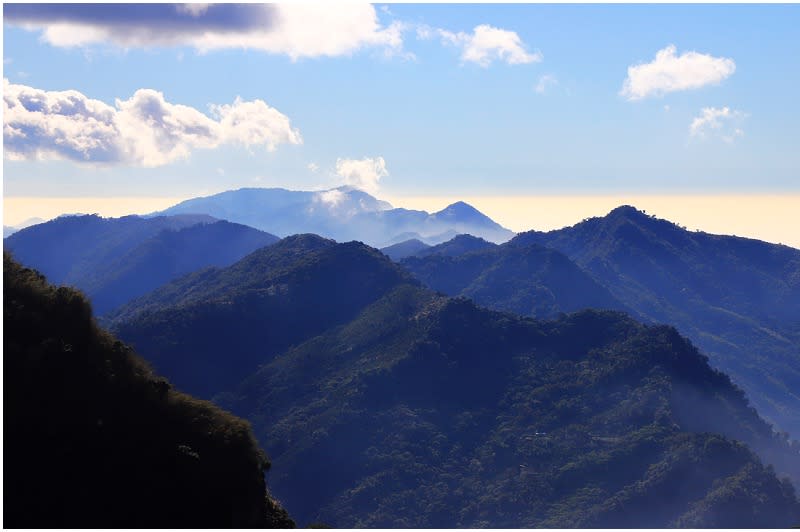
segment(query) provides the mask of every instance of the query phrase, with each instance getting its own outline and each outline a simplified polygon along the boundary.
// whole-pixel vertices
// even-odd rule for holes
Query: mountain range
[[[506,244],[506,248],[524,248],[533,244],[549,247],[565,254],[641,318],[651,322],[673,324],[708,355],[715,366],[729,374],[746,392],[760,413],[780,428],[795,435],[800,434],[800,270],[800,250],[786,246],[733,236],[713,235],[698,231],[688,231],[671,222],[656,218],[629,206],[622,206],[603,217],[593,218],[560,230],[522,233]]]
[[[362,192],[344,188],[321,192],[245,189],[185,202],[186,213],[104,219],[96,216],[66,216],[22,230],[3,241],[16,259],[47,274],[53,283],[78,286],[94,304],[99,321],[136,349],[169,383],[143,368],[140,388],[187,392],[215,403],[252,423],[255,436],[272,457],[271,489],[298,522],[351,527],[682,527],[787,526],[800,523],[800,507],[790,479],[800,486],[800,444],[771,426],[797,434],[800,399],[800,250],[748,239],[691,232],[627,206],[557,231],[522,233],[509,240],[465,233],[499,226],[461,201],[436,214],[396,209]],[[11,263],[5,268],[50,298],[72,309],[36,317],[57,325],[42,341],[36,325],[15,325],[26,304],[11,306],[4,323],[18,328],[19,341],[51,348],[76,345],[71,330],[96,330],[80,322],[91,313],[81,297],[69,289],[46,288],[41,279]],[[371,236],[384,247],[382,252],[360,241],[341,243],[317,234],[292,234],[283,238],[223,218],[247,216],[287,228],[324,228],[323,234]],[[109,353],[78,372],[114,363]],[[35,371],[22,389],[37,390]]]
[[[448,295],[469,297],[478,303],[493,309],[511,312],[521,315],[543,318],[550,318],[565,312],[572,312],[586,308],[631,311],[605,288],[563,254],[555,250],[536,245],[522,246],[498,246],[469,235],[461,235],[448,242],[421,250],[416,255],[404,258],[399,262],[428,287]]]
[[[311,235],[301,235],[257,251],[228,268],[212,268],[182,277],[110,315],[113,331],[143,354],[178,387],[209,398],[251,421],[256,435],[272,457],[271,489],[297,520],[346,527],[551,527],[782,526],[794,523],[800,509],[791,481],[779,479],[776,471],[800,479],[798,444],[772,432],[726,375],[710,368],[706,359],[671,327],[642,325],[618,312],[585,311],[546,322],[485,310],[466,299],[451,299],[424,288],[401,267],[379,252],[360,243],[340,244]]]
[[[159,215],[192,214],[204,214],[257,228],[282,237],[299,233],[313,233],[342,242],[356,240],[378,247],[383,247],[413,238],[432,244],[440,243],[462,233],[468,233],[496,242],[506,241],[514,236],[513,232],[504,228],[465,202],[457,202],[436,213],[392,207],[389,203],[377,199],[363,191],[350,187],[340,187],[323,191],[294,191],[277,188],[251,188],[225,192],[206,197],[191,199],[154,214]]]

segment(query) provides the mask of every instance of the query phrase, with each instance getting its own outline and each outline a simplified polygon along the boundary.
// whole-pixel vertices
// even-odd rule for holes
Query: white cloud
[[[319,169],[319,165],[313,162],[312,162],[307,165],[308,170],[309,170],[314,173],[316,173]]]
[[[495,60],[505,62],[510,65],[521,64],[527,64],[542,61],[543,57],[539,51],[529,53],[521,39],[516,32],[493,27],[489,25],[484,24],[475,27],[472,33],[459,32],[455,33],[441,29],[436,30],[443,43],[459,47],[462,51],[461,58],[462,62],[471,62],[476,63],[483,67],[487,67]],[[432,30],[424,26],[417,29],[417,37],[423,39],[429,38]]]
[[[736,68],[735,62],[731,58],[717,57],[692,51],[677,56],[675,45],[670,45],[656,53],[655,59],[651,62],[628,67],[628,76],[625,80],[620,94],[630,100],[635,100],[653,96],[658,96],[675,91],[694,89],[713,84],[717,84],[733,74]]]
[[[374,6],[367,4],[343,3],[283,3],[279,4],[143,4],[132,7],[116,4],[95,5],[67,4],[3,6],[5,22],[33,31],[40,31],[45,42],[58,47],[72,47],[99,44],[112,44],[123,48],[189,46],[201,52],[232,48],[258,50],[269,53],[286,55],[295,60],[306,57],[335,56],[349,55],[364,48],[383,49],[386,55],[402,55],[404,25],[398,22],[382,26]]]
[[[429,40],[434,37],[435,33],[443,30],[436,30],[425,24],[421,24],[416,26],[416,35],[417,39],[422,40]]]
[[[344,192],[338,189],[332,189],[330,190],[323,191],[315,193],[314,199],[319,202],[323,203],[331,208],[336,207],[346,198]]]
[[[546,93],[549,88],[558,85],[558,81],[556,77],[550,74],[545,74],[540,77],[536,86],[535,85],[535,90],[538,94],[542,94]]]
[[[708,107],[710,108],[703,108],[700,115],[694,118],[689,128],[691,138],[692,137],[703,139],[713,136],[719,137],[726,142],[731,143],[737,138],[744,136],[744,132],[739,125],[747,115],[741,111],[733,110],[727,107],[719,108]]]
[[[4,78],[3,104],[4,114],[4,157],[14,160],[64,159],[95,164],[123,164],[136,166],[155,167],[188,157],[193,150],[215,148],[223,144],[237,144],[249,147],[261,146],[271,151],[281,144],[302,144],[300,132],[291,126],[289,118],[260,100],[243,101],[238,97],[232,105],[211,105],[213,119],[191,107],[167,102],[162,93],[151,89],[139,89],[127,100],[117,99],[114,106],[89,98],[77,91],[48,91],[11,83]]]
[[[380,179],[388,175],[385,160],[381,156],[373,158],[364,158],[359,160],[338,158],[336,164],[336,174],[344,179],[345,184],[374,194],[378,191]]]

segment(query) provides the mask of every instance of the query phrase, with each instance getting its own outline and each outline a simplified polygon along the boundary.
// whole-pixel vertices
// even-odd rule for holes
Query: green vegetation
[[[23,267],[4,255],[4,525],[13,528],[194,528],[293,527],[293,522],[266,490],[263,472],[271,465],[255,441],[249,424],[209,403],[175,391],[166,380],[156,375],[131,349],[95,325],[89,304],[80,293],[68,287],[53,288],[40,273]]]
[[[586,311],[552,322],[538,322],[479,309],[467,300],[450,300],[412,286],[401,286],[363,311],[356,320],[309,340],[263,366],[235,392],[224,397],[224,405],[252,420],[257,435],[279,465],[270,481],[294,516],[344,527],[552,527],[786,526],[796,522],[800,509],[791,483],[779,480],[742,442],[772,438],[769,427],[749,408],[743,394],[670,327],[645,327],[619,313]],[[709,426],[709,416],[727,422],[728,436],[697,427]],[[688,390],[697,409],[685,407]]]

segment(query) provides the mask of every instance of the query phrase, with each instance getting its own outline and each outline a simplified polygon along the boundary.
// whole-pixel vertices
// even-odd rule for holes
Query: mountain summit
[[[281,236],[300,233],[315,233],[341,242],[356,240],[375,246],[386,246],[411,239],[418,239],[430,245],[441,243],[458,234],[469,233],[493,242],[504,242],[515,236],[513,232],[501,226],[473,207],[463,202],[454,203],[443,210],[432,214],[424,211],[396,208],[390,204],[354,187],[341,187],[322,191],[294,191],[278,188],[246,188],[188,200],[155,214],[206,214],[217,218],[247,225]]]

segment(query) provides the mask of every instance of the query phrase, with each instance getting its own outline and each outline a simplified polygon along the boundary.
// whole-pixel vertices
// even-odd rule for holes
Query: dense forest
[[[249,424],[214,405],[175,390],[167,380],[153,373],[148,365],[127,346],[95,325],[90,305],[82,294],[71,288],[50,286],[41,274],[21,266],[5,254],[3,275],[4,327],[4,526],[12,528],[201,528],[294,527],[294,523],[266,489],[264,472],[271,464],[255,440]]]

